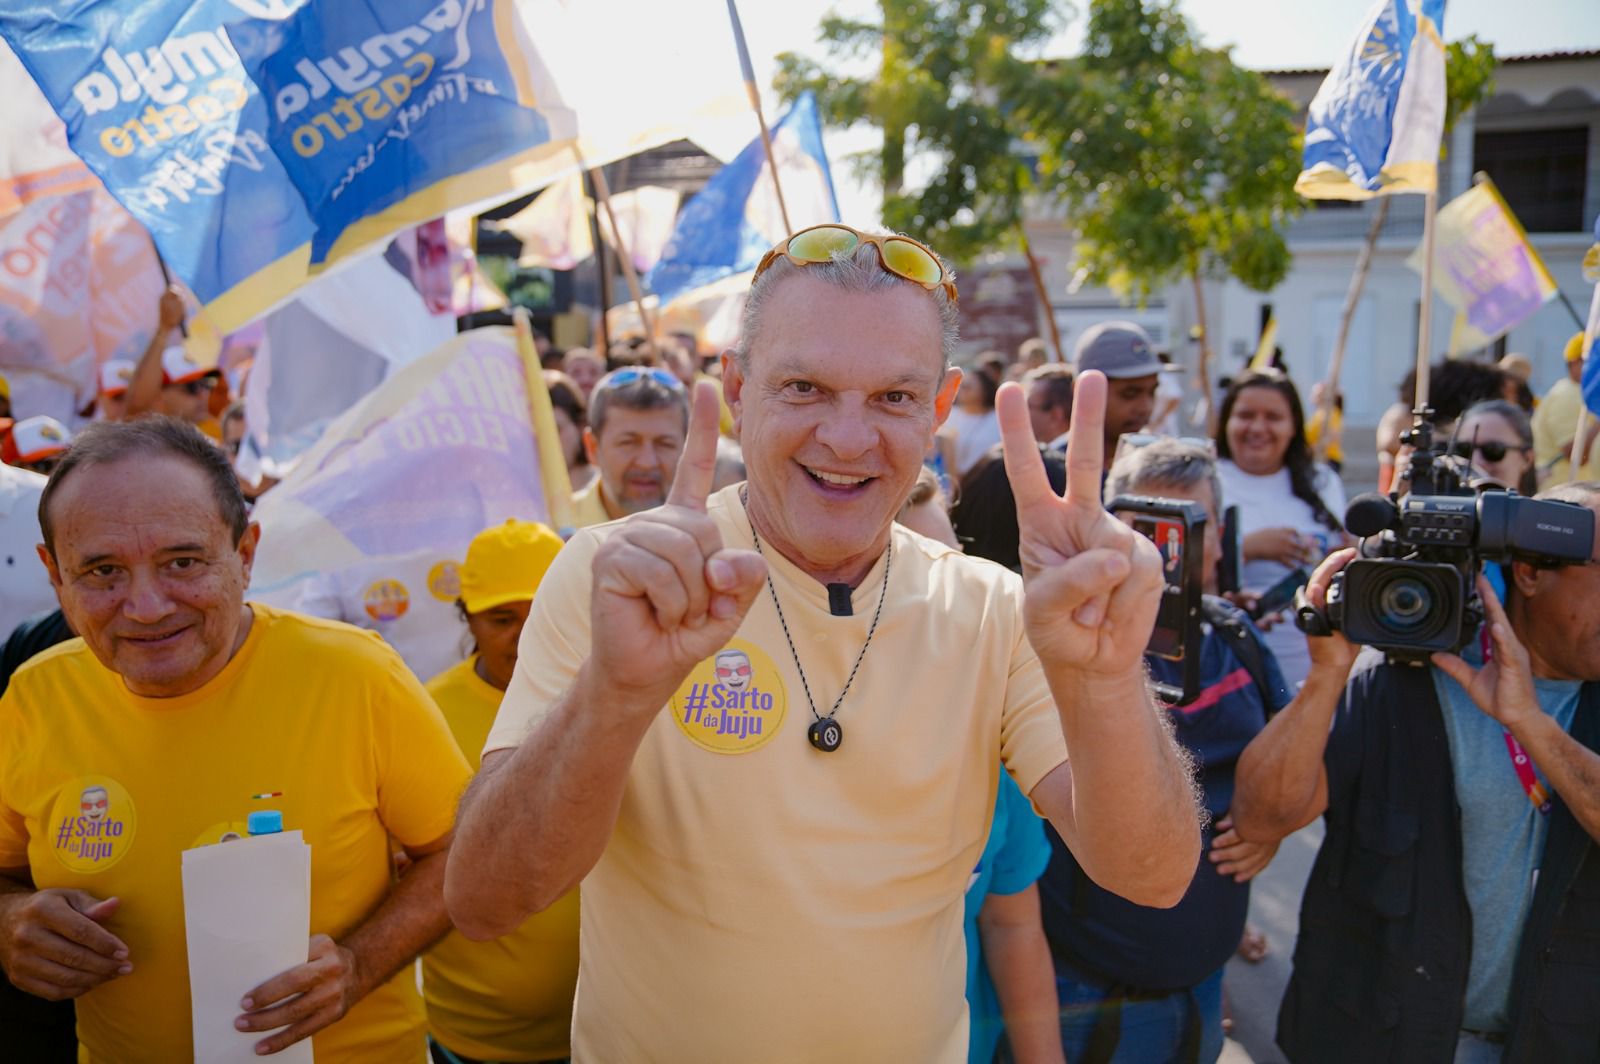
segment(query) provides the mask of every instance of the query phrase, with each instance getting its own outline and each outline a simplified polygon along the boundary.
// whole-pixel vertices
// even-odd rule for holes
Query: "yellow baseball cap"
[[[468,613],[478,613],[510,602],[531,600],[553,560],[563,545],[561,538],[547,526],[536,522],[510,519],[477,534],[470,543],[460,573],[461,599]]]
[[[1566,362],[1581,361],[1583,357],[1583,346],[1584,332],[1578,332],[1571,337],[1565,346],[1564,357]]]

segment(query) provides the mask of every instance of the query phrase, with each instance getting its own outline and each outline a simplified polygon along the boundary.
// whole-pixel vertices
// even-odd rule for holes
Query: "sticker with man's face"
[[[712,752],[728,754],[748,753],[764,745],[781,728],[786,710],[786,693],[776,667],[766,653],[749,642],[735,638],[721,651],[697,665],[674,696],[669,708],[680,731],[699,747]]]

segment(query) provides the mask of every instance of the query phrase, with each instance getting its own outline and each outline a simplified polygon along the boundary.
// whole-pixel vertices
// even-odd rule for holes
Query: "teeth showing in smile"
[[[866,482],[870,477],[856,477],[830,473],[812,468],[806,467],[808,473],[815,478],[824,483],[837,486],[852,487]]]

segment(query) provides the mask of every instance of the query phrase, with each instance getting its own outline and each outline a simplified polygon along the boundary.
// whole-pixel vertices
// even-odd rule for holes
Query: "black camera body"
[[[1431,445],[1431,426],[1420,417],[1405,439],[1416,447],[1408,472],[1412,490],[1402,496],[1362,495],[1353,500],[1346,513],[1346,527],[1361,538],[1362,557],[1350,562],[1331,582],[1325,610],[1316,610],[1301,593],[1296,602],[1296,624],[1311,636],[1340,631],[1353,642],[1381,649],[1391,664],[1425,665],[1435,651],[1457,652],[1473,638],[1484,618],[1474,579],[1484,563],[1522,561],[1545,569],[1586,562],[1592,555],[1596,515],[1587,507],[1562,501],[1534,499],[1497,487],[1473,488],[1461,467],[1446,461]]]
[[[1154,542],[1162,556],[1164,581],[1162,598],[1146,653],[1182,665],[1182,687],[1157,682],[1152,685],[1159,699],[1170,705],[1186,705],[1200,695],[1200,671],[1201,605],[1203,585],[1203,536],[1208,517],[1204,506],[1194,501],[1138,495],[1118,495],[1106,507],[1119,516],[1126,515],[1135,531]]]

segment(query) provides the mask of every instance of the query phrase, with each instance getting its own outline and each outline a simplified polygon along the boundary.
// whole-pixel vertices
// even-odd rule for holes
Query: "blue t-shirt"
[[[969,1044],[969,1064],[988,1064],[992,1061],[1004,1026],[997,994],[983,959],[977,917],[988,894],[1010,895],[1021,892],[1037,881],[1051,856],[1042,821],[1007,772],[1002,767],[991,831],[965,894],[965,933],[967,956],[966,992],[971,1020]]]
[[[1533,895],[1550,819],[1532,803],[1516,773],[1501,725],[1477,707],[1460,686],[1437,669],[1432,670],[1448,739],[1461,821],[1464,886],[1472,913],[1472,949],[1462,1026],[1471,1030],[1501,1032],[1508,1028],[1511,983],[1521,932]],[[1534,680],[1540,708],[1566,731],[1574,719],[1581,687],[1579,681]],[[1462,655],[1477,665],[1476,642]],[[1548,781],[1534,765],[1539,780],[1548,789]]]
[[[1054,830],[1047,832],[1054,852],[1040,886],[1044,925],[1054,955],[1064,969],[1104,981],[1154,991],[1173,991],[1197,985],[1219,968],[1235,950],[1243,930],[1249,903],[1249,887],[1217,872],[1208,856],[1216,821],[1232,804],[1235,762],[1249,742],[1264,728],[1267,718],[1288,703],[1290,695],[1274,659],[1252,627],[1247,630],[1261,652],[1270,700],[1266,700],[1226,638],[1206,625],[1200,645],[1202,694],[1190,705],[1169,710],[1179,741],[1197,757],[1206,806],[1214,820],[1202,837],[1202,851],[1188,891],[1176,907],[1164,910],[1139,906],[1092,883]],[[1181,666],[1156,658],[1147,658],[1155,680],[1181,684]]]

